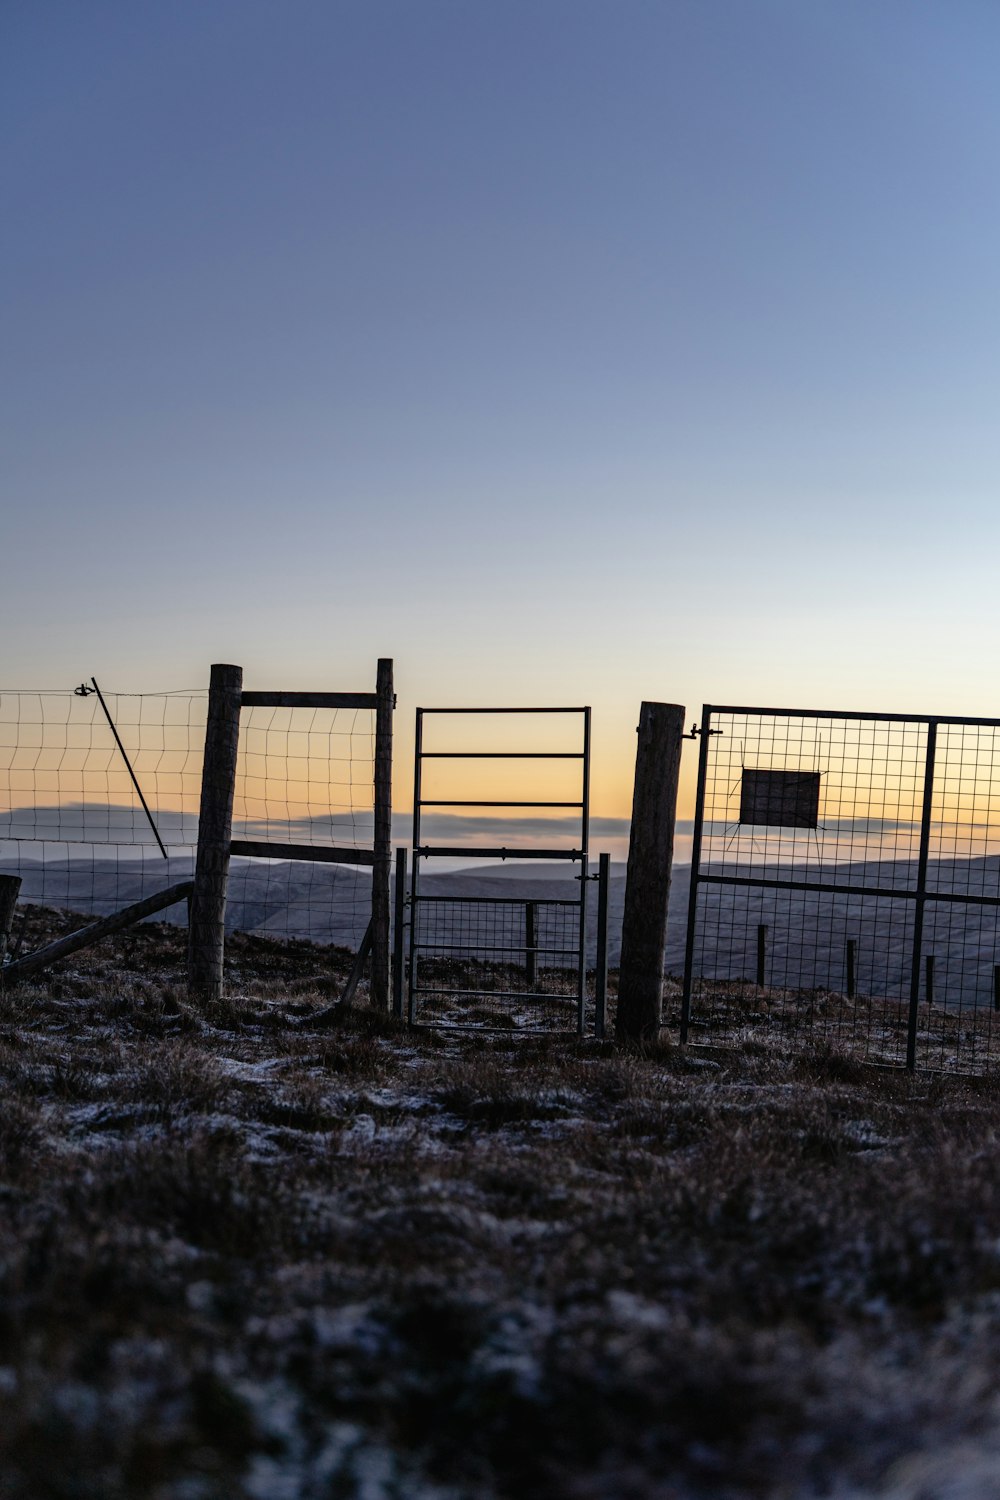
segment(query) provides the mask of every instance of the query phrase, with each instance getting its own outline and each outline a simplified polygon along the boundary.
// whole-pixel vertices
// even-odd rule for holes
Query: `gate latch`
[[[716,735],[720,735],[725,732],[720,729],[715,729],[709,728],[706,732],[705,728],[701,728],[693,721],[690,731],[681,737],[686,738],[695,739],[707,733],[709,736]]]

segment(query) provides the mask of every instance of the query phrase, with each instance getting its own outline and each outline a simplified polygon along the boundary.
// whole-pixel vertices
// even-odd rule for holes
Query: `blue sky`
[[[7,0],[0,18],[0,150],[4,175],[2,389],[5,683],[67,687],[91,674],[122,690],[202,685],[212,660],[239,661],[251,686],[367,686],[377,655],[394,656],[400,700],[398,801],[407,806],[409,730],[416,703],[593,703],[596,813],[627,814],[638,701],[714,702],[1000,715],[995,568],[1000,487],[1000,10],[993,3],[847,0],[506,0],[92,4]]]

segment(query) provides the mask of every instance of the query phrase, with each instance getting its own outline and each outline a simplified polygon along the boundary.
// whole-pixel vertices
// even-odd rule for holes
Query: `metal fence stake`
[[[758,924],[757,933],[756,982],[757,988],[764,988],[765,982],[768,924]]]

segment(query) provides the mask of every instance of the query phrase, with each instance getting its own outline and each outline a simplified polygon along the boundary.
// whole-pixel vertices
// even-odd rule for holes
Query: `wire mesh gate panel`
[[[880,1063],[979,1073],[996,1062],[1000,1035],[1000,720],[706,706],[703,710],[683,989],[676,1020],[683,1040],[707,1040],[764,1031],[787,1037],[826,1039]]]
[[[417,709],[415,771],[407,1010],[412,1024],[583,1031],[587,1024],[587,887],[589,832],[590,708]],[[543,862],[576,872],[578,894],[570,898],[550,896],[541,880],[536,894],[499,895],[492,880],[488,895],[481,888],[498,860]],[[466,868],[447,877],[454,894],[432,873],[435,863],[464,864]],[[495,842],[458,843],[454,836],[478,830],[492,834]],[[436,824],[443,841],[428,842]],[[496,737],[483,747],[483,729]],[[531,733],[530,744],[510,739]]]

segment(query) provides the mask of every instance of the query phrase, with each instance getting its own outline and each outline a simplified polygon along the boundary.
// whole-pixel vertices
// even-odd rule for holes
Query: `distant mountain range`
[[[760,928],[764,925],[765,979],[771,986],[845,989],[848,942],[853,942],[858,992],[905,996],[909,990],[915,902],[898,896],[708,885],[701,888],[695,970],[706,977],[755,979]],[[233,859],[226,928],[356,947],[365,931],[370,911],[370,873],[362,867]],[[193,874],[193,859],[187,854],[164,861],[146,857],[116,862],[95,858],[21,862],[22,899],[82,913],[107,914]],[[995,965],[1000,963],[997,905],[930,901],[926,907],[922,956],[933,955],[936,998],[992,1003]],[[565,865],[512,862],[420,876],[423,895],[543,903],[577,899],[580,887]],[[877,885],[883,890],[906,890],[916,879],[916,862],[897,861],[822,867],[801,865],[752,870],[783,881],[820,879],[846,886]],[[1000,896],[1000,857],[930,862],[928,884],[932,890],[988,899]],[[666,970],[679,975],[683,965],[690,870],[681,864],[675,868],[668,923]],[[619,963],[625,888],[625,866],[613,865],[609,893],[609,963]],[[594,962],[596,943],[596,882],[588,884],[588,961]],[[474,956],[478,930],[464,907],[461,918]],[[160,919],[184,924],[185,906],[179,904]]]

